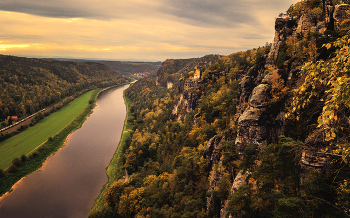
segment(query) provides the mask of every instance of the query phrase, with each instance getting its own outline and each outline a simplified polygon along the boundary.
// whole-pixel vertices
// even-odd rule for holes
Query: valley
[[[183,6],[179,17],[186,21],[186,28],[177,28],[178,34],[171,32],[171,28],[160,28],[156,24],[146,31],[163,38],[157,47],[141,48],[142,42],[130,48],[126,46],[95,48],[96,52],[104,51],[116,55],[128,51],[148,52],[149,59],[157,52],[163,52],[164,46],[169,49],[160,56],[168,58],[162,62],[134,62],[102,61],[90,63],[0,56],[0,86],[4,90],[0,95],[0,116],[3,127],[10,125],[13,117],[21,118],[68,98],[72,100],[48,117],[35,120],[28,129],[0,135],[0,156],[2,163],[0,174],[0,191],[5,194],[19,180],[42,166],[43,162],[53,153],[41,170],[27,177],[9,194],[0,200],[0,217],[33,217],[38,216],[108,218],[149,218],[153,217],[198,218],[318,217],[350,217],[350,0],[301,0],[293,3],[274,19],[274,42],[241,51],[237,49],[228,55],[208,54],[201,57],[172,58],[168,56],[170,50],[181,57],[209,47],[223,39],[232,46],[230,39],[238,34],[246,40],[261,37],[265,22],[262,8],[255,16],[256,4],[263,8],[262,2],[236,2],[250,9],[248,15],[239,13],[226,1],[228,11],[235,10],[235,21],[242,26],[255,24],[248,37],[242,29],[230,35],[221,34],[221,30],[239,27],[232,23],[227,26],[224,18],[208,20],[211,13],[205,13],[207,20],[199,22],[201,10],[225,14],[221,4],[190,2],[186,4],[194,13],[185,17]],[[29,131],[36,128],[44,129],[41,139],[48,141],[30,154],[36,144],[19,146],[15,140],[28,133],[23,139],[26,144],[35,135]],[[196,48],[181,43],[188,32],[192,41],[200,42],[198,26],[204,29],[212,24],[216,29],[201,35],[211,38]],[[164,43],[166,32],[174,33],[173,44]],[[55,135],[67,122],[77,116],[77,121]],[[62,122],[52,133],[45,125]],[[175,9],[175,5],[169,5],[164,11]],[[141,34],[137,28],[130,36]],[[276,8],[269,2],[263,2],[270,8]],[[2,149],[1,143],[8,143],[8,147]],[[28,167],[34,159],[36,167]],[[133,84],[131,77],[138,79]],[[121,76],[115,69],[123,71]],[[16,156],[12,166],[10,161]],[[74,113],[83,110],[83,114]],[[155,34],[161,29],[162,34]]]

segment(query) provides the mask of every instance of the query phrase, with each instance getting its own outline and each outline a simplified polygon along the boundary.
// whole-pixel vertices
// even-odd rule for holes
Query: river
[[[109,89],[99,94],[97,101],[97,105],[92,113],[84,123],[82,127],[69,136],[67,144],[48,160],[42,170],[38,171],[27,177],[8,195],[0,201],[0,218],[28,218],[30,217],[41,218],[47,217],[54,218],[72,217],[77,218],[82,217],[86,218],[94,202],[103,186],[107,182],[107,178],[105,169],[108,165],[118,145],[123,129],[124,122],[126,115],[126,109],[123,98],[123,91],[130,85],[125,85],[117,88]]]

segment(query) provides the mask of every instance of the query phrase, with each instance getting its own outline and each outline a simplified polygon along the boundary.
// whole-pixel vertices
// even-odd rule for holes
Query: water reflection
[[[43,170],[35,173],[23,180],[17,188],[10,194],[0,201],[0,218],[29,217],[87,217],[89,211],[102,186],[107,182],[107,178],[105,170],[116,149],[120,139],[126,114],[126,110],[123,98],[123,92],[129,85],[120,87],[108,90],[100,94],[97,101],[97,106],[85,122],[82,127],[73,133],[69,138],[66,146],[49,159]]]

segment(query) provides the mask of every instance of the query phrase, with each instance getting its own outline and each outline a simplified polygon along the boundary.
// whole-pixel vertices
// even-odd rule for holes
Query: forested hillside
[[[105,203],[103,210],[90,215],[90,217],[287,217],[350,217],[350,137],[350,81],[349,77],[350,51],[350,6],[345,1],[315,0],[305,0],[292,5],[285,14],[275,20],[276,35],[272,45],[220,57],[217,61],[167,60],[158,71],[158,78],[149,78],[136,82],[125,92],[125,96],[132,102],[130,106],[131,116],[127,121],[133,125],[133,131],[123,147],[123,165],[117,166],[116,173],[119,177],[104,195]],[[186,67],[190,61],[193,65]]]
[[[122,61],[99,61],[99,63],[103,64],[110,67],[120,73],[126,76],[133,77],[135,72],[136,73],[144,73],[148,72],[150,76],[155,76],[157,73],[158,68],[160,67],[162,63],[160,62],[142,62]]]
[[[25,58],[10,56],[0,56],[0,118],[2,126],[8,125],[8,116],[16,116],[23,118],[48,106],[59,101],[67,96],[74,95],[77,91],[90,90],[99,87],[105,87],[125,83],[129,80],[105,65],[97,63],[80,63],[65,61],[57,61],[41,59]]]
[[[157,84],[163,87],[167,87],[167,83],[168,81],[173,83],[173,82],[177,80],[181,74],[185,73],[192,69],[197,65],[199,64],[201,65],[209,63],[212,61],[217,61],[220,57],[220,55],[207,55],[205,56],[200,58],[180,59],[167,59],[162,65],[157,72]]]

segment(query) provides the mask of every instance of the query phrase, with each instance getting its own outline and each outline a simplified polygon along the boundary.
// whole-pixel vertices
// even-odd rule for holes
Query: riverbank
[[[124,94],[124,100],[126,107],[127,111],[127,115],[125,119],[124,124],[123,133],[116,151],[113,156],[108,167],[106,169],[106,173],[108,178],[108,182],[103,186],[99,195],[96,199],[89,213],[89,217],[98,217],[98,214],[102,211],[107,211],[102,208],[109,207],[105,199],[105,195],[108,189],[114,182],[124,178],[125,174],[123,162],[123,153],[126,139],[129,138],[132,132],[133,125],[127,120],[131,117],[130,108],[131,101]]]
[[[88,101],[85,101],[86,105],[83,111],[72,121],[57,133],[48,139],[33,151],[31,152],[29,156],[25,156],[25,158],[15,169],[7,170],[3,176],[0,175],[0,196],[2,196],[0,199],[4,196],[19,184],[22,179],[42,168],[45,164],[49,157],[55,154],[60,148],[64,147],[65,144],[69,135],[82,126],[86,119],[93,111],[93,109],[96,105],[96,101],[99,94],[109,88],[105,89],[97,89],[92,92],[90,97]],[[120,84],[119,87],[126,84]]]

